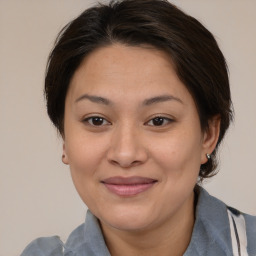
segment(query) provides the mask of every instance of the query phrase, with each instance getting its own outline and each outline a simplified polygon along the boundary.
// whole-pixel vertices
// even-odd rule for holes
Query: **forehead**
[[[184,85],[179,79],[175,71],[174,66],[168,54],[164,52],[151,47],[136,47],[126,46],[118,44],[100,48],[94,51],[85,58],[78,69],[76,71],[70,83],[69,94],[77,97],[83,93],[89,93],[98,94],[99,92],[104,95],[110,97],[118,96],[127,99],[130,94],[132,97],[139,96],[146,98],[159,94],[170,93],[177,97],[181,97],[188,96],[189,93]]]

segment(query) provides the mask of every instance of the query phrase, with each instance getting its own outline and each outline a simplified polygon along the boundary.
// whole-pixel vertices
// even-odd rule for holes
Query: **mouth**
[[[157,180],[149,178],[135,176],[133,177],[111,177],[106,179],[100,182],[109,190],[109,191],[117,195],[125,197],[131,197],[146,191],[154,186],[155,183],[157,183]]]

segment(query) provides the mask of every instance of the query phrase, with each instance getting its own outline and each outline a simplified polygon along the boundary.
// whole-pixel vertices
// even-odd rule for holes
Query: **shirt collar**
[[[209,250],[211,250],[223,252],[223,255],[232,255],[232,249],[230,233],[230,229],[226,206],[223,202],[212,196],[208,194],[206,190],[201,187],[198,187],[198,200],[196,208],[196,218],[191,239],[189,246],[186,251],[185,256],[194,255],[198,255],[202,256],[209,255]]]

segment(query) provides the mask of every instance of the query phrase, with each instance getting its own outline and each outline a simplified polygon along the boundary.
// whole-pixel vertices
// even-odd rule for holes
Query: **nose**
[[[116,128],[112,135],[110,145],[107,156],[108,160],[111,164],[117,165],[123,168],[127,168],[139,165],[144,163],[147,161],[148,155],[147,150],[143,142],[143,139],[140,133],[135,129],[129,125],[127,125],[122,127]]]

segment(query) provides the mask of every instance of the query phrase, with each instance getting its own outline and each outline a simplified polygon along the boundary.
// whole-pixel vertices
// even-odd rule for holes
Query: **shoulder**
[[[241,212],[231,207],[226,207],[228,208],[228,212],[230,224],[231,233],[231,237],[233,232],[233,240],[232,238],[233,245],[235,240],[238,245],[238,248],[240,248],[242,255],[248,255],[244,253],[246,253],[246,249],[242,250],[243,247],[246,248],[249,255],[256,255],[256,216],[249,215]]]
[[[63,243],[59,237],[58,236],[46,237],[40,237],[34,240],[30,243],[28,245],[24,250],[21,255],[22,256],[62,256],[67,255],[67,256],[71,255],[73,256],[75,250],[80,247],[83,243],[84,237],[83,232],[84,234],[84,224],[82,224],[76,228],[70,235],[68,239],[67,243]]]
[[[86,217],[85,222],[76,228],[70,235],[65,244],[60,240],[58,236],[48,237],[39,238],[33,241],[26,247],[21,256],[76,256],[80,255],[97,256],[110,256],[110,255],[105,243],[97,218],[88,210]]]
[[[249,215],[244,213],[241,213],[244,218],[245,222],[245,226],[247,241],[247,246],[249,255],[256,255],[256,216]]]
[[[210,195],[202,188],[200,188],[199,196],[198,209],[197,215],[204,225],[212,238],[219,243],[223,248],[223,242],[224,242],[226,251],[230,251],[230,247],[234,249],[232,250],[236,252],[237,244],[241,251],[243,247],[245,251],[248,251],[249,255],[256,255],[256,216],[249,215],[242,212],[234,208],[228,206],[224,203],[218,199]],[[246,253],[241,255],[247,255]]]
[[[63,251],[64,249],[63,244],[59,237],[57,236],[53,236],[51,237],[44,237],[38,238],[31,242],[25,249],[20,256],[63,256]]]

